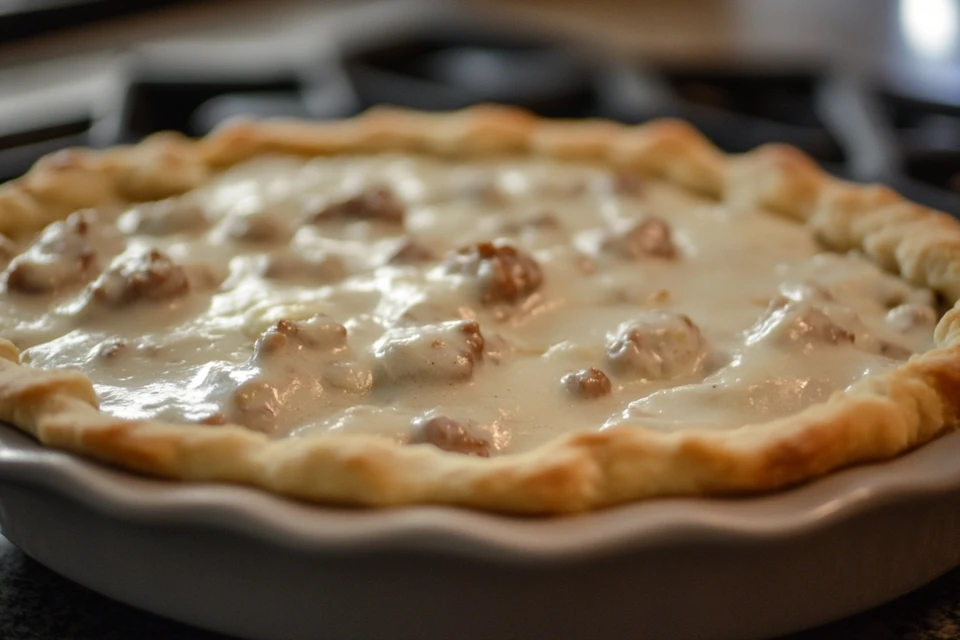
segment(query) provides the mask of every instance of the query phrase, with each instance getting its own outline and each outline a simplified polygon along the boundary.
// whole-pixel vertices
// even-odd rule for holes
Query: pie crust
[[[726,430],[692,428],[669,432],[634,427],[570,433],[530,451],[486,459],[450,453],[431,446],[403,446],[375,436],[316,435],[280,440],[234,425],[215,427],[114,418],[100,412],[92,382],[77,370],[38,370],[21,364],[13,343],[0,339],[0,417],[49,446],[80,453],[150,475],[194,481],[224,481],[255,486],[278,494],[316,502],[376,506],[428,503],[458,505],[503,512],[544,514],[578,512],[652,497],[674,495],[732,495],[780,489],[852,464],[887,459],[926,442],[956,427],[960,400],[960,312],[953,308],[936,325],[935,348],[883,373],[872,375],[792,416]],[[513,108],[481,106],[448,115],[379,108],[352,120],[330,123],[276,121],[235,123],[195,142],[170,133],[153,136],[138,145],[102,151],[68,150],[42,159],[26,176],[0,187],[0,233],[14,237],[31,234],[79,209],[160,199],[190,191],[224,168],[269,152],[305,156],[396,151],[451,157],[472,157],[513,154],[603,163],[654,177],[734,207],[760,208],[801,221],[826,248],[842,251],[856,249],[913,285],[930,289],[951,309],[960,298],[960,225],[949,216],[909,202],[885,187],[856,185],[828,176],[797,149],[772,144],[740,156],[726,156],[683,121],[659,121],[633,127],[600,120],[547,121]]]

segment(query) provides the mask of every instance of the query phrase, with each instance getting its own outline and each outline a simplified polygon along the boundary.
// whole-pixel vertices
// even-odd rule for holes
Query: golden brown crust
[[[79,372],[35,370],[19,364],[15,347],[0,338],[0,417],[48,444],[163,477],[237,482],[313,501],[369,505],[439,503],[518,513],[561,513],[581,511],[654,496],[735,494],[782,488],[854,463],[890,458],[957,426],[960,399],[960,307],[946,313],[936,330],[936,348],[883,375],[866,378],[825,402],[785,419],[723,431],[693,429],[670,433],[634,428],[569,434],[527,454],[485,459],[448,453],[428,445],[400,446],[374,437],[325,435],[278,441],[240,427],[183,425],[115,419],[98,412],[91,382]],[[232,124],[197,142],[173,135],[153,136],[139,145],[98,153],[74,150],[43,159],[25,177],[0,187],[0,233],[16,237],[29,234],[79,208],[166,197],[197,187],[218,169],[266,152],[311,155],[399,150],[454,156],[500,153],[525,153],[609,162],[739,206],[764,208],[803,221],[823,243],[839,250],[858,249],[916,285],[931,288],[953,306],[960,298],[960,224],[942,214],[908,202],[885,187],[854,185],[831,178],[797,150],[774,144],[737,157],[725,156],[688,125],[672,120],[631,127],[604,121],[544,121],[520,110],[484,105],[452,114],[429,114],[382,108],[352,120],[335,123],[269,122]]]

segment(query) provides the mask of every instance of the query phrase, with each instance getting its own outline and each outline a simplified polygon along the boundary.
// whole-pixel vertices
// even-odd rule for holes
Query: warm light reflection
[[[932,59],[942,59],[952,54],[956,50],[957,37],[960,30],[960,11],[956,0],[901,0],[899,6],[899,20],[905,42],[912,52],[921,57]]]

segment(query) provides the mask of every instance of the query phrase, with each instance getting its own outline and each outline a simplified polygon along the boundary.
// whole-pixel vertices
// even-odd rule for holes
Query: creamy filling
[[[75,215],[14,250],[3,276],[0,333],[23,349],[23,360],[36,367],[79,367],[95,382],[103,412],[129,418],[157,418],[214,425],[233,422],[280,437],[327,432],[378,434],[401,443],[426,442],[461,453],[486,455],[527,450],[568,431],[632,425],[661,429],[728,428],[789,414],[930,347],[936,316],[932,294],[910,287],[859,256],[824,253],[802,226],[760,211],[733,211],[660,182],[612,173],[600,166],[518,158],[454,162],[403,154],[309,159],[265,157],[229,169],[202,188],[170,201]]]

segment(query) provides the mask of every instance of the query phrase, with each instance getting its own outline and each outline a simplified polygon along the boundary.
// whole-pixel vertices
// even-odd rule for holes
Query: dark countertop
[[[0,639],[12,640],[227,640],[226,636],[194,629],[118,603],[58,576],[26,556],[0,535]],[[784,637],[777,640],[954,640],[960,637],[960,567],[920,589],[883,606],[820,628]]]

